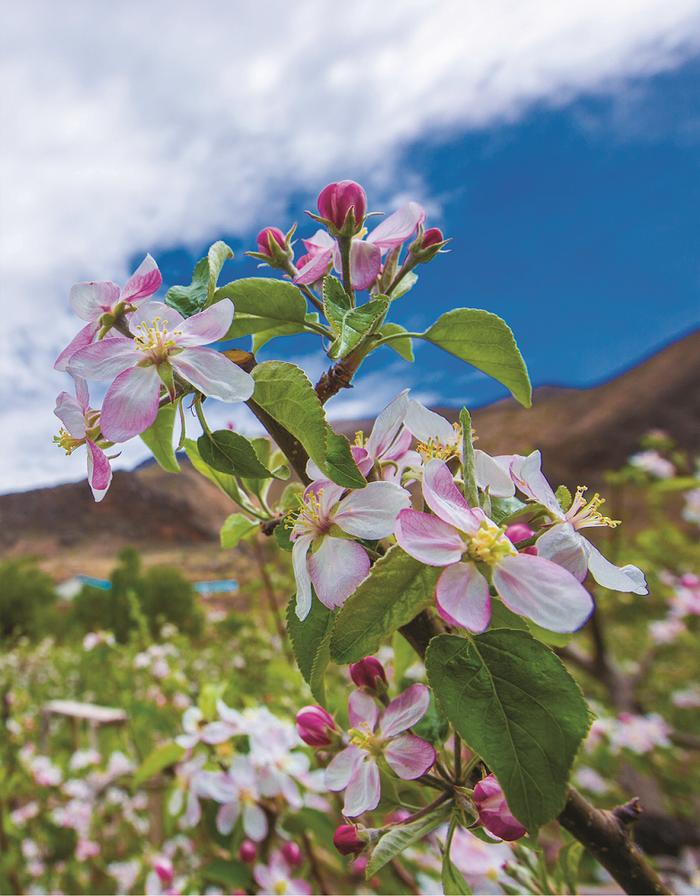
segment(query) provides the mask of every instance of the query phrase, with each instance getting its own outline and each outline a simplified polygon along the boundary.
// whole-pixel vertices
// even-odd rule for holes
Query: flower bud
[[[387,681],[386,673],[383,666],[379,660],[372,656],[369,656],[356,663],[350,665],[349,670],[352,681],[358,687],[364,687],[372,691],[383,691]]]
[[[320,193],[317,200],[319,215],[330,224],[336,235],[341,233],[345,236],[351,236],[356,233],[362,228],[367,206],[366,194],[363,188],[356,182],[349,180],[328,184]]]
[[[173,866],[171,860],[166,856],[161,855],[156,858],[153,864],[153,868],[161,883],[162,884],[167,887],[172,883],[174,876]]]
[[[534,530],[524,523],[515,523],[505,528],[505,533],[509,540],[515,544],[528,540],[535,535]],[[533,545],[520,549],[521,553],[537,555],[537,548]]]
[[[301,850],[297,843],[290,841],[286,841],[281,848],[282,855],[288,864],[292,867],[296,867],[302,864],[303,858]]]
[[[429,262],[440,251],[447,242],[441,230],[435,226],[424,231],[419,228],[418,236],[410,246],[409,251],[412,264]]]
[[[439,243],[444,242],[444,237],[442,232],[438,227],[433,227],[425,230],[421,243],[421,249],[425,250]]]
[[[334,720],[326,710],[316,705],[304,706],[296,715],[296,726],[298,734],[305,743],[314,747],[330,746],[337,731]]]
[[[246,864],[252,864],[256,861],[257,855],[257,847],[250,839],[244,839],[239,848],[239,853],[238,853],[240,861]]]
[[[479,821],[486,830],[495,836],[508,841],[516,840],[525,835],[526,830],[522,825],[512,814],[509,808],[503,792],[495,776],[491,774],[479,782],[475,787],[473,793],[473,799],[479,815]]]
[[[338,826],[333,836],[333,842],[338,852],[344,855],[358,855],[364,848],[364,844],[358,836],[357,831],[354,825],[346,824]]]
[[[274,250],[275,245],[280,248],[286,250],[286,240],[285,235],[279,228],[270,226],[260,231],[256,240],[259,253],[271,257]]]

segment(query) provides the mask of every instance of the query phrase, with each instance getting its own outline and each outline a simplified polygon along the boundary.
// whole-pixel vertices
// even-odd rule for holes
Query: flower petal
[[[405,552],[421,562],[434,566],[446,566],[459,562],[465,550],[465,544],[456,528],[433,515],[405,508],[399,513],[394,531],[398,543]]]
[[[426,443],[436,441],[444,445],[456,445],[459,441],[459,435],[453,426],[442,416],[426,408],[416,400],[410,399],[408,405],[405,420],[406,427],[418,441]]]
[[[391,701],[388,705],[382,716],[379,729],[381,734],[386,737],[392,737],[405,731],[417,723],[426,713],[429,705],[430,697],[429,690],[425,685],[417,683],[412,685]]]
[[[67,369],[72,375],[97,380],[110,380],[128,368],[140,362],[143,358],[143,354],[136,349],[132,340],[121,336],[112,336],[86,346],[71,356],[67,365]]]
[[[494,457],[479,449],[474,450],[476,480],[479,487],[484,491],[488,489],[490,496],[502,498],[515,496],[515,486],[510,473],[510,467],[513,456],[509,455]]]
[[[240,809],[240,805],[237,800],[222,804],[217,813],[216,820],[216,826],[219,833],[225,836],[231,833],[239,815]]]
[[[91,344],[98,332],[100,325],[96,322],[91,322],[81,329],[71,341],[61,352],[54,363],[54,369],[61,371],[65,371],[72,356],[79,350]]]
[[[292,551],[292,559],[297,591],[296,592],[296,615],[302,622],[308,615],[312,606],[312,599],[311,582],[307,566],[307,556],[312,540],[312,536],[305,535],[298,538],[294,543]]]
[[[491,601],[488,582],[473,563],[457,563],[446,568],[438,580],[436,590],[436,602],[439,613],[448,623],[457,624],[477,634],[485,631],[491,619]]]
[[[95,501],[100,503],[110,486],[112,478],[112,472],[109,460],[105,452],[92,441],[88,439],[86,443],[87,451],[87,459],[88,479]]]
[[[626,565],[622,567],[618,567],[611,562],[595,547],[588,541],[584,539],[588,558],[588,567],[594,579],[603,587],[622,592],[630,592],[641,595],[649,594],[644,574],[641,570],[632,565]]]
[[[511,464],[511,475],[517,487],[528,497],[546,507],[552,515],[558,518],[563,518],[563,512],[554,492],[541,471],[541,454],[538,450],[525,457],[517,455],[513,457]]]
[[[357,290],[364,290],[369,288],[375,281],[381,269],[381,249],[377,246],[358,239],[352,241],[350,253],[350,275],[353,288]]]
[[[380,223],[367,238],[367,241],[386,251],[400,245],[415,233],[418,227],[425,219],[425,211],[422,206],[415,202],[410,202],[400,208]]]
[[[493,570],[493,583],[504,604],[515,613],[525,616],[542,627],[555,632],[566,633],[576,631],[588,620],[594,608],[590,594],[569,572],[546,558],[526,554],[518,554],[505,557]]]
[[[100,419],[102,432],[107,439],[113,442],[124,442],[148,428],[155,420],[158,410],[161,381],[154,366],[132,367],[119,374],[110,386],[105,396]]]
[[[423,496],[428,507],[443,521],[468,534],[473,534],[477,532],[484,516],[480,509],[472,510],[469,506],[456,484],[447,464],[441,460],[435,459],[430,461],[424,466],[423,483]]]
[[[74,438],[81,439],[85,437],[85,422],[84,411],[77,400],[67,392],[63,391],[57,396],[54,414],[60,419],[68,433]]]
[[[332,261],[332,249],[328,248],[312,255],[308,262],[299,270],[293,280],[294,284],[305,285],[313,284],[325,275]]]
[[[325,606],[331,609],[341,606],[368,574],[370,566],[369,558],[364,548],[354,541],[330,536],[323,536],[319,549],[308,557],[308,569],[318,598]]]
[[[207,396],[230,402],[246,401],[252,396],[255,384],[252,377],[224,355],[214,349],[193,347],[171,355],[169,360],[173,367],[189,382]]]
[[[404,390],[385,407],[376,418],[365,447],[370,456],[375,459],[384,454],[392,444],[402,426],[409,402],[408,395],[408,390]]]
[[[223,338],[230,328],[234,313],[234,306],[230,299],[223,299],[200,312],[191,316],[178,326],[179,334],[177,338],[177,344],[182,347],[206,345]]]
[[[376,726],[379,716],[379,709],[373,697],[367,692],[360,690],[355,690],[351,692],[348,701],[348,715],[350,726],[354,728],[360,726],[363,722],[373,731]]]
[[[94,321],[107,311],[119,300],[120,290],[116,284],[108,281],[98,282],[93,281],[74,284],[70,292],[70,304],[77,316],[86,321]]]
[[[365,754],[357,747],[353,745],[347,747],[337,754],[331,761],[326,768],[325,773],[325,784],[327,789],[334,792],[340,791],[346,788],[354,771],[362,760]]]
[[[354,461],[363,476],[367,477],[373,466],[373,459],[367,449],[356,445],[351,445],[351,453]],[[307,464],[307,474],[309,469]],[[308,464],[312,464],[311,460]]]
[[[150,254],[147,254],[139,266],[127,281],[122,290],[120,297],[122,301],[137,302],[155,293],[160,287],[162,283],[162,277],[155,261]]]
[[[435,762],[436,754],[433,746],[421,738],[410,734],[403,734],[390,742],[384,751],[384,756],[387,762],[394,772],[403,780],[414,780],[427,772]]]
[[[381,796],[379,771],[376,762],[367,754],[364,759],[354,771],[346,789],[343,813],[349,817],[356,817],[377,807]]]
[[[394,482],[371,482],[365,488],[354,490],[341,501],[333,517],[333,521],[344,531],[357,537],[373,540],[386,537],[392,533],[399,510],[410,507],[410,494]]]
[[[325,229],[319,228],[311,238],[301,240],[310,255],[314,255],[329,249],[333,249],[337,243]]]
[[[141,304],[129,318],[129,328],[134,334],[140,326],[151,327],[157,319],[163,327],[169,331],[178,330],[185,321],[184,317],[177,311],[161,301],[153,300]]]
[[[249,838],[256,842],[261,842],[266,837],[268,829],[268,825],[266,816],[262,808],[256,804],[247,803],[243,809],[243,823],[244,831]]]
[[[568,523],[562,523],[552,527],[537,539],[536,544],[538,555],[555,563],[569,571],[578,581],[584,581],[588,571],[588,558],[583,537]]]

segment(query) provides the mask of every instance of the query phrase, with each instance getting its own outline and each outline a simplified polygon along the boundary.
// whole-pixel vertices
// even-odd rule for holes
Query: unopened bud
[[[291,867],[296,867],[302,864],[303,860],[303,856],[300,848],[297,843],[290,841],[286,841],[281,848],[281,852],[284,858]]]
[[[355,826],[348,824],[338,825],[333,836],[333,842],[338,852],[344,855],[357,855],[363,850],[365,845],[359,837]]]
[[[435,226],[424,231],[419,230],[418,236],[411,245],[409,251],[414,263],[424,263],[430,261],[443,248],[447,241],[440,229]]]
[[[287,270],[294,255],[291,245],[291,238],[295,228],[292,228],[286,235],[277,227],[268,226],[259,232],[256,239],[258,252],[249,252],[245,254],[263,261],[272,267]]]
[[[296,726],[298,734],[305,743],[313,747],[329,746],[337,733],[337,729],[334,720],[326,710],[317,705],[304,706],[296,715]]]
[[[238,853],[240,861],[246,864],[252,864],[256,861],[257,855],[257,847],[250,839],[244,839],[239,848],[239,853]]]
[[[270,256],[271,258],[275,246],[285,250],[286,246],[286,241],[284,233],[280,229],[276,227],[269,226],[260,231],[256,239],[258,250],[261,254]]]
[[[369,656],[356,663],[350,665],[349,670],[351,678],[354,684],[359,687],[364,687],[372,691],[383,691],[387,681],[386,673],[383,666],[379,660],[372,656]]]
[[[317,200],[317,206],[320,217],[330,224],[336,235],[351,236],[360,231],[365,217],[367,204],[366,194],[362,186],[351,180],[345,180],[327,185],[320,193]]]
[[[473,800],[479,814],[479,821],[484,828],[495,836],[508,841],[517,840],[526,834],[526,830],[520,822],[514,817],[509,808],[504,794],[495,776],[491,774],[479,782],[475,787],[473,793]]]
[[[158,856],[154,862],[153,868],[161,883],[167,887],[172,883],[174,876],[173,866],[171,860],[166,856]]]
[[[515,523],[505,528],[505,534],[507,538],[517,546],[518,543],[526,541],[532,538],[535,534],[534,530],[524,523]],[[521,553],[537,555],[537,549],[533,544],[520,550]]]

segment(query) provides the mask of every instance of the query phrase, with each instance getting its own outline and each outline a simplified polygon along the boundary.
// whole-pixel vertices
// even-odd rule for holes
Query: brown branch
[[[364,354],[356,355],[352,352],[347,358],[336,363],[323,373],[315,387],[319,399],[323,405],[342,389],[352,388],[351,382],[364,357]]]
[[[299,441],[295,438],[260,406],[253,399],[249,399],[246,403],[254,415],[262,424],[289,461],[296,474],[304,485],[308,485],[311,481],[306,472],[306,465],[308,461],[308,454]]]

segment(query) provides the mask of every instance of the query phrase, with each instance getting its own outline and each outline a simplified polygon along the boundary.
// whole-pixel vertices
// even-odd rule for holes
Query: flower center
[[[476,562],[482,562],[492,566],[496,564],[505,557],[517,553],[516,549],[505,534],[504,530],[489,520],[484,520],[481,524],[479,530],[468,540],[466,552],[469,558]]]
[[[274,893],[277,896],[284,896],[288,891],[287,882],[283,880],[280,880],[275,883],[274,888]]]
[[[177,330],[169,331],[168,326],[168,321],[156,316],[150,326],[143,322],[137,326],[134,341],[136,348],[148,355],[150,360],[156,364],[160,363],[166,360],[171,350],[177,347],[177,337],[181,335],[181,331]]]
[[[292,530],[295,535],[311,532],[318,534],[323,534],[329,530],[331,524],[327,515],[323,513],[322,502],[323,489],[319,489],[318,492],[311,492],[304,498],[300,498],[300,509],[293,524]]]
[[[365,436],[363,431],[357,431],[355,434],[354,445],[358,447],[363,448],[365,444]]]
[[[69,457],[75,449],[85,443],[85,438],[75,438],[68,433],[66,429],[62,427],[59,430],[58,435],[53,436],[53,443],[64,450]]]
[[[350,729],[348,732],[351,744],[367,752],[376,757],[381,755],[385,741],[379,736],[374,734],[370,729],[368,723],[362,723],[359,727]]]
[[[452,425],[455,432],[455,440],[448,443],[442,443],[436,438],[432,438],[425,442],[419,442],[415,448],[423,458],[424,462],[434,459],[447,461],[454,457],[459,456],[462,438],[462,429],[459,423],[456,422]]]
[[[617,527],[621,522],[602,515],[599,511],[600,506],[606,502],[597,492],[587,503],[583,496],[587,490],[587,486],[578,486],[570,508],[565,515],[566,519],[576,530],[587,527],[606,526],[612,528]]]

